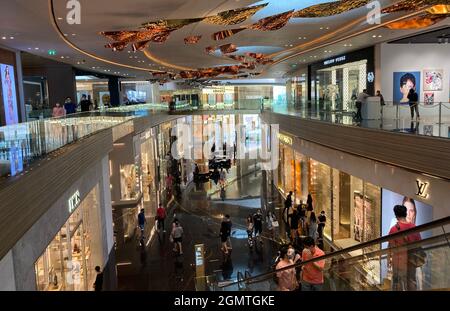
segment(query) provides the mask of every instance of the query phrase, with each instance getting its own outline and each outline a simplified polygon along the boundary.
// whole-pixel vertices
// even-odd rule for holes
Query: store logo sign
[[[424,182],[421,181],[417,179],[416,181],[417,189],[416,195],[417,195],[423,198],[428,198],[428,183]]]
[[[342,56],[335,58],[324,61],[324,65],[328,65],[342,62],[346,61],[346,56]]]
[[[69,213],[71,213],[80,205],[81,201],[81,196],[79,190],[78,190],[69,198],[68,202],[69,208]]]
[[[367,78],[367,79],[369,83],[373,83],[375,79],[375,76],[373,72],[369,72]]]
[[[287,136],[280,133],[278,135],[279,140],[284,143],[291,146],[293,145],[293,141],[292,137]]]

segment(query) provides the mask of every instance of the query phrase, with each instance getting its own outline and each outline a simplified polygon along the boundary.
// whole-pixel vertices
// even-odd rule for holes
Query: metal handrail
[[[450,216],[422,225],[406,230],[397,232],[393,234],[375,239],[367,242],[360,243],[360,244],[318,257],[279,269],[261,274],[244,280],[249,283],[253,280],[272,275],[278,272],[295,268],[303,266],[307,264],[316,262],[324,260],[346,254],[353,251],[358,250],[369,247],[374,245],[378,245],[384,242],[388,242],[395,239],[409,235],[413,233],[424,231],[444,226],[450,224]],[[222,288],[236,284],[236,282],[234,282],[220,288]],[[412,245],[419,244],[424,241],[417,241],[420,243],[409,243]]]

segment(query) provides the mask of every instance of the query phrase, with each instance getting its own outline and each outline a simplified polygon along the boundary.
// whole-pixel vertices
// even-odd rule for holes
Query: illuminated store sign
[[[417,195],[423,198],[428,198],[428,183],[420,181],[419,179],[416,180],[417,190],[416,195]]]
[[[332,64],[339,63],[346,61],[346,56],[341,56],[336,58],[335,58],[324,61],[324,65],[328,65]]]
[[[81,196],[79,190],[78,190],[69,198],[68,202],[69,208],[69,213],[71,213],[80,205],[81,201]]]
[[[280,133],[278,135],[278,139],[285,144],[292,146],[293,144],[293,138]]]

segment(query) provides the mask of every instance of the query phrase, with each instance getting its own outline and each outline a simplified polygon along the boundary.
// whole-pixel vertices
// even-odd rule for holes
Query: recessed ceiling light
[[[64,56],[61,56],[61,59],[64,59]]]
[[[29,50],[33,49],[29,47],[28,50]]]
[[[291,47],[293,47],[293,44],[288,45]]]
[[[36,46],[35,50],[39,50],[38,46],[37,48]]]
[[[320,26],[320,30],[323,30],[325,28],[321,27]]]
[[[61,17],[56,18],[59,20],[63,20],[63,18]]]
[[[72,36],[76,36],[77,35],[73,33]]]
[[[69,34],[65,34],[63,35],[67,37],[68,35]]]
[[[378,36],[376,35],[371,36],[374,38],[375,38]]]
[[[382,38],[382,35],[378,35],[378,38]]]
[[[3,41],[4,40],[8,39],[6,37],[2,37]]]
[[[12,40],[15,38],[12,36],[9,38]]]

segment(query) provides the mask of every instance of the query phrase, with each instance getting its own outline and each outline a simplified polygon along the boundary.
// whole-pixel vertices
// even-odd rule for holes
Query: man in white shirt
[[[366,89],[364,89],[363,92],[358,95],[356,101],[357,113],[355,118],[359,121],[362,120],[361,109],[362,111],[362,105],[365,104],[366,104],[367,99],[369,96]]]

